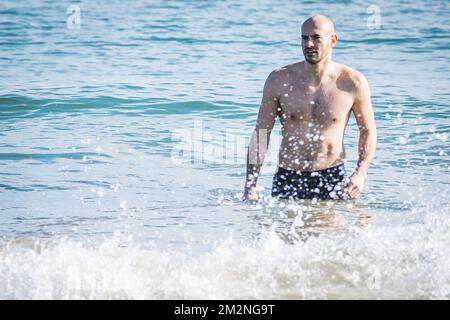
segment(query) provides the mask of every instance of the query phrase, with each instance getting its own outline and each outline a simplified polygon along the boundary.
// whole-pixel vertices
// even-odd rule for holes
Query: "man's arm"
[[[244,189],[244,199],[253,200],[257,200],[256,187],[258,176],[266,154],[270,139],[270,135],[274,125],[277,116],[279,105],[278,96],[276,88],[277,84],[276,75],[277,71],[273,71],[267,79],[264,88],[263,95],[255,129],[252,134],[248,148],[247,159],[247,168],[246,181]]]
[[[359,195],[363,188],[368,169],[375,153],[377,140],[377,133],[374,114],[371,102],[369,84],[362,74],[358,73],[355,80],[356,91],[355,92],[355,99],[352,108],[360,132],[358,148],[358,159],[357,166],[354,173],[350,176],[349,188],[348,192],[351,198],[354,198]]]

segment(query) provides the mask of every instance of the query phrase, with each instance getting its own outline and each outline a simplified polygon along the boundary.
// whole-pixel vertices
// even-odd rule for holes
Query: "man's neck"
[[[315,64],[308,63],[310,62],[305,61],[304,68],[305,74],[306,72],[307,77],[315,82],[319,83],[328,78],[333,74],[334,66],[333,61],[332,63],[331,58],[327,58]]]

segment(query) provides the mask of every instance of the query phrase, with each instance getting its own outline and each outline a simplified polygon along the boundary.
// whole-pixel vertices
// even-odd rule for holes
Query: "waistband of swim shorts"
[[[340,165],[320,170],[316,171],[302,171],[292,170],[286,169],[280,166],[278,168],[276,172],[278,174],[282,173],[285,174],[314,175],[322,175],[331,172],[341,171],[345,172],[345,166],[342,162]]]

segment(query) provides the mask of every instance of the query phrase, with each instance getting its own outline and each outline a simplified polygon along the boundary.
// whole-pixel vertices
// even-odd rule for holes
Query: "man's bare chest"
[[[281,111],[279,110],[282,121],[284,120],[293,121],[305,121],[313,123],[318,123],[326,126],[340,121],[344,121],[348,118],[348,114],[353,104],[354,99],[352,93],[338,88],[334,85],[330,85],[325,87],[316,88],[286,83],[280,91],[279,102]]]

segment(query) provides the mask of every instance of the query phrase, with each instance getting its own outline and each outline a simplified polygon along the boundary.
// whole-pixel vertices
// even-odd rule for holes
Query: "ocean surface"
[[[450,299],[450,180],[449,176],[450,92],[450,5],[448,1],[298,1],[35,1],[0,1],[0,299]],[[267,158],[258,184],[262,198],[258,203],[244,203],[240,200],[244,184],[246,145],[254,127],[265,79],[273,69],[303,59],[300,44],[300,23],[317,12],[334,18],[339,39],[332,58],[364,73],[370,84],[378,131],[378,147],[362,197],[352,201],[311,201],[283,202],[270,197],[271,180],[276,168],[280,125],[276,124]],[[348,173],[354,169],[357,158],[358,132],[353,115],[345,134]]]

